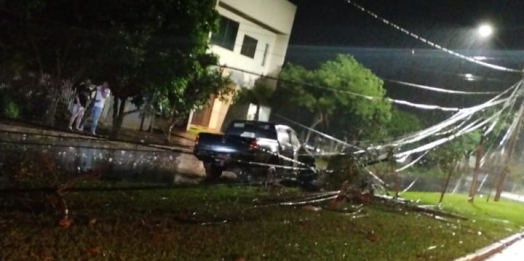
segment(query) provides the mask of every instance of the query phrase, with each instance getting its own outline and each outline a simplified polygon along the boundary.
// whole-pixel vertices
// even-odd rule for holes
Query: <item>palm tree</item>
[[[261,106],[265,106],[269,105],[270,99],[273,94],[275,89],[265,84],[261,83],[257,83],[251,88],[242,88],[237,97],[237,101],[243,103],[253,104],[256,106],[256,110],[254,118],[255,121],[259,121],[260,110]]]

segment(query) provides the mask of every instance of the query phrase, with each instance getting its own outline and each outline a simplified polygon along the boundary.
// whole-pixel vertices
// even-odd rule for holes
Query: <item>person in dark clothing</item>
[[[72,115],[69,122],[69,127],[68,125],[69,130],[73,130],[73,125],[76,120],[75,128],[76,130],[81,131],[80,124],[84,115],[89,97],[89,90],[84,86],[79,86],[76,90],[76,95],[71,113],[72,113]]]

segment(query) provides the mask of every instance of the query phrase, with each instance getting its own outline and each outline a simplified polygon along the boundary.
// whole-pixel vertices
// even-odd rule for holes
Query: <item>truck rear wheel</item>
[[[301,188],[307,191],[313,192],[317,192],[321,190],[321,188],[318,183],[318,170],[314,164],[313,164],[309,166],[307,170],[300,170],[298,180],[300,183]]]
[[[219,179],[223,171],[223,168],[219,166],[217,166],[209,163],[204,165],[205,169],[206,175],[205,181],[215,181]]]

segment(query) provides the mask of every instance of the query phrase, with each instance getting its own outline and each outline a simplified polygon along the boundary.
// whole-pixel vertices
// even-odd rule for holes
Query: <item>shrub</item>
[[[7,89],[4,89],[4,90],[0,92],[0,101],[1,101],[0,105],[1,115],[4,117],[15,119],[19,117],[20,115],[20,108],[18,104],[18,101],[14,98],[15,96],[7,91]]]

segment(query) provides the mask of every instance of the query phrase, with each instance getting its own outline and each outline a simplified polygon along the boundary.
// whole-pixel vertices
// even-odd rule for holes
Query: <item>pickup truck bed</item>
[[[200,133],[198,139],[198,141],[195,145],[194,154],[198,159],[207,163],[213,163],[223,166],[231,163],[240,164],[244,161],[262,161],[266,160],[274,153],[277,153],[278,143],[269,139],[261,138],[250,138],[207,133]],[[279,157],[275,154],[274,157]]]
[[[203,162],[206,169],[206,175],[208,179],[215,179],[219,177],[224,170],[236,170],[240,169],[242,172],[257,173],[254,175],[267,174],[271,168],[276,169],[280,168],[278,172],[282,173],[281,169],[286,169],[296,176],[299,167],[303,168],[306,163],[314,169],[314,157],[309,158],[303,156],[304,152],[296,137],[296,133],[289,127],[265,122],[245,121],[233,121],[228,128],[224,135],[209,133],[200,133],[197,138],[193,152],[196,157]]]

